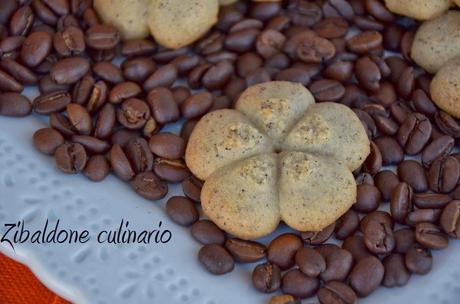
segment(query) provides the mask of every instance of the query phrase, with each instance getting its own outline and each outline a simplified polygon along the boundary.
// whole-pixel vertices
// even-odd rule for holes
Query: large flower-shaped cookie
[[[341,104],[326,102],[316,104],[310,92],[300,84],[280,81],[274,81],[252,86],[242,93],[234,109],[217,110],[206,115],[198,122],[192,133],[186,151],[186,162],[193,174],[205,181],[201,195],[201,201],[204,213],[225,231],[243,239],[252,239],[266,235],[275,230],[281,220],[294,229],[301,231],[319,231],[335,221],[349,209],[356,199],[356,185],[352,172],[360,166],[369,153],[369,141],[360,120],[349,108]]]

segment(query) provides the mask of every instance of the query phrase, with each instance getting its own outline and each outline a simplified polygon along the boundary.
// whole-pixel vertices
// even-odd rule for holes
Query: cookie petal
[[[201,201],[204,213],[222,229],[242,239],[254,239],[269,234],[277,228],[280,219],[277,186],[277,156],[273,154],[262,154],[241,161],[220,169],[205,181],[201,194]]]
[[[279,155],[280,159],[279,195],[281,219],[289,226],[300,231],[320,231],[335,221],[347,211],[356,200],[356,184],[353,176],[348,168],[330,159],[301,152],[283,152]]]
[[[364,161],[370,152],[370,143],[365,130],[359,119],[351,109],[341,104],[328,102],[311,105],[304,116],[291,131],[283,145],[283,151],[302,151],[325,156],[333,158],[343,163],[352,171],[358,168]]]
[[[229,109],[224,109],[209,113],[202,118],[195,127],[190,137],[186,151],[186,164],[194,175],[203,180],[207,178],[218,169],[238,160],[263,153],[269,153],[273,151],[273,147],[270,139],[256,128],[252,124],[245,116],[237,111]]]
[[[304,114],[309,106],[314,103],[314,99],[311,93],[303,86],[297,83],[282,81],[274,81],[258,84],[250,87],[243,92],[237,102],[235,108],[243,113],[271,138],[274,140],[275,144],[279,147],[289,131]]]

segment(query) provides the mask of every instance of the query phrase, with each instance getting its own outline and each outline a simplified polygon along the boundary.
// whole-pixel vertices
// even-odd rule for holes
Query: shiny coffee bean
[[[440,219],[440,224],[446,234],[447,233],[451,237],[456,239],[460,238],[460,201],[456,200],[452,200],[443,210]]]
[[[301,298],[307,298],[314,295],[318,289],[320,284],[318,279],[309,277],[304,274],[299,270],[293,269],[284,274],[282,278],[282,291],[293,296]]]
[[[322,255],[320,254],[312,248],[308,248],[304,247],[299,249],[296,253],[295,258],[295,263],[303,273],[310,277],[318,277],[322,272],[326,270],[326,262]]]
[[[158,200],[166,196],[168,192],[168,187],[167,183],[161,180],[152,172],[144,172],[137,174],[134,178],[130,183],[135,192],[140,195],[146,199],[151,200]],[[117,168],[118,172],[120,171],[120,168]]]
[[[103,139],[109,137],[112,133],[116,120],[116,114],[115,107],[111,104],[105,104],[99,112],[99,114],[95,124],[94,131],[94,136]]]
[[[432,164],[427,173],[428,184],[431,190],[438,192],[447,193],[453,190],[456,186],[460,176],[460,165],[458,161],[455,157],[451,156],[449,157],[436,159]]]
[[[399,143],[392,137],[385,136],[375,139],[375,142],[381,152],[382,156],[382,165],[390,165],[399,164],[403,160],[404,156],[404,152]]]
[[[357,297],[355,293],[352,288],[344,283],[336,281],[332,281],[327,283],[319,289],[317,294],[320,304],[336,304],[334,303],[352,304],[357,303]]]
[[[169,182],[182,182],[188,177],[190,173],[184,161],[180,159],[178,160],[172,160],[160,158],[156,158],[153,167],[153,171],[162,179]]]
[[[124,151],[118,144],[114,144],[109,152],[109,156],[111,167],[116,175],[121,179],[125,181],[131,180],[135,175],[135,173]]]
[[[75,143],[64,143],[59,146],[55,151],[54,156],[57,168],[66,173],[76,173],[82,171],[86,165],[87,161],[87,155],[85,149],[81,144]]]
[[[327,79],[322,79],[314,82],[310,84],[309,88],[311,92],[317,101],[321,102],[322,101],[338,101],[343,97],[345,93],[345,89],[341,83],[335,80]]]
[[[420,153],[428,142],[431,136],[432,126],[428,118],[422,114],[418,113],[414,113],[409,115],[405,122],[400,127],[397,137],[400,144],[405,150],[408,155],[414,155]]]
[[[43,128],[36,131],[33,136],[33,142],[35,147],[41,152],[48,155],[54,155],[55,151],[60,145],[64,144],[64,138],[59,132],[52,128]]]
[[[400,182],[400,181],[397,175],[393,172],[389,170],[384,170],[379,172],[374,176],[374,178],[375,186],[379,189],[382,195],[382,199],[385,201],[389,201],[391,198],[392,193],[394,189]]]
[[[374,186],[366,184],[358,185],[357,192],[357,197],[356,202],[353,206],[353,209],[359,212],[367,213],[371,212],[375,210],[379,207],[381,200],[381,194],[378,188]]]
[[[50,73],[52,78],[56,83],[61,84],[73,84],[79,81],[82,77],[86,75],[90,69],[90,64],[88,60],[84,58],[80,57],[71,57],[62,59],[52,66]]]
[[[270,262],[275,264],[279,266],[282,270],[287,269],[294,265],[295,259],[295,254],[299,248],[303,247],[303,243],[299,236],[290,233],[286,233],[279,236],[272,240],[268,246],[267,254],[267,258]]]
[[[406,268],[405,263],[404,255],[396,253],[388,256],[384,258],[382,262],[385,268],[385,272],[383,280],[382,285],[389,288],[396,287],[401,287],[407,284],[409,280],[411,275],[408,269]]]
[[[182,196],[173,196],[167,201],[166,206],[166,211],[169,217],[176,223],[183,226],[190,226],[199,219],[199,213],[193,202],[187,198]]]
[[[178,75],[178,71],[174,65],[169,64],[163,66],[159,68],[150,75],[145,81],[143,85],[145,91],[149,91],[155,88],[160,87],[170,87],[177,79]]]
[[[405,264],[408,270],[416,274],[422,275],[426,274],[431,271],[432,267],[433,259],[430,249],[421,248],[419,245],[415,245],[406,252],[405,257]]]
[[[438,209],[417,209],[408,214],[407,219],[407,224],[413,226],[417,225],[417,224],[425,222],[430,223],[437,223],[440,217],[442,210]]]
[[[160,87],[154,89],[150,91],[147,97],[147,101],[150,107],[152,114],[156,121],[160,124],[166,124],[178,120],[180,116],[179,108],[177,104],[171,91],[166,88]]]
[[[443,158],[447,156],[452,150],[454,146],[455,141],[453,137],[445,135],[434,140],[429,144],[425,147],[422,153],[422,162],[424,166],[428,167],[438,158]]]
[[[353,263],[353,257],[351,253],[334,245],[329,244],[325,244],[315,248],[318,252],[322,255],[326,262],[326,269],[320,274],[320,278],[325,282],[337,280],[340,281],[344,280],[348,275],[352,267]]]
[[[89,135],[92,130],[92,119],[87,109],[80,105],[71,103],[66,106],[66,110],[68,117],[69,121],[75,130],[79,133],[83,135]]]
[[[306,244],[311,245],[317,245],[321,244],[325,242],[332,237],[335,227],[335,223],[333,223],[328,226],[322,230],[318,232],[301,232],[300,236]]]
[[[70,104],[71,100],[70,94],[64,91],[57,91],[38,96],[34,101],[33,104],[34,111],[40,114],[48,115],[54,112],[59,112],[65,109],[68,104]]]
[[[125,100],[130,98],[134,98],[138,96],[142,93],[142,90],[140,86],[134,82],[123,82],[114,86],[111,90],[109,96],[109,101],[112,103],[116,104],[120,103]]]
[[[98,182],[104,180],[107,175],[108,175],[110,171],[110,167],[109,163],[105,157],[106,156],[100,155],[94,155],[89,158],[85,167],[85,168],[82,173],[89,179],[94,182]]]
[[[260,260],[265,258],[267,249],[263,244],[253,241],[248,241],[240,239],[234,238],[228,238],[225,243],[225,247],[230,253],[234,257],[235,261],[242,263],[252,263]]]
[[[399,177],[400,177],[401,181],[406,182],[410,186],[411,186],[414,192],[425,192],[428,188],[427,182],[424,169],[421,164],[417,161],[413,160],[405,160],[399,164],[397,169]]]
[[[194,223],[191,227],[191,233],[193,238],[199,242],[204,245],[210,244],[214,244],[223,245],[225,242],[226,237],[224,232],[219,228],[210,220],[199,220]]]
[[[154,159],[152,152],[150,150],[148,143],[144,138],[139,137],[131,140],[126,144],[125,148],[125,152],[126,156],[130,162],[133,170],[137,173],[145,172],[147,171],[151,171],[153,167]]]
[[[130,59],[124,61],[121,66],[124,78],[128,81],[132,81],[138,83],[142,83],[154,72],[156,68],[156,64],[152,59],[144,57],[140,57],[136,58]]]
[[[413,200],[415,205],[419,208],[423,209],[428,208],[442,208],[448,204],[451,200],[450,196],[446,194],[434,193],[416,193],[418,194],[414,194]]]
[[[415,235],[417,242],[426,248],[431,249],[443,249],[447,247],[449,243],[447,235],[442,232],[441,228],[431,223],[423,222],[416,225]]]
[[[93,71],[95,75],[96,76],[102,80],[112,84],[117,84],[123,82],[123,77],[122,72],[119,67],[115,65],[110,62],[99,62],[92,66]]]
[[[378,258],[371,256],[358,261],[352,270],[349,277],[351,286],[360,297],[365,297],[369,295],[376,290],[383,280],[384,276],[384,267]]]
[[[276,265],[271,263],[263,263],[265,264],[260,264],[255,267],[252,276],[252,282],[254,287],[261,292],[268,293],[273,292],[277,290],[281,287],[281,272],[280,268]]]
[[[415,243],[415,233],[413,229],[407,228],[404,228],[397,230],[394,232],[395,244],[394,252],[404,254],[412,248]]]
[[[364,163],[364,170],[372,174],[376,174],[381,169],[383,160],[382,159],[382,155],[378,146],[373,142],[371,142],[370,149],[370,153]]]
[[[199,262],[211,273],[217,275],[221,275],[232,271],[234,267],[234,261],[232,257],[225,248],[219,245],[215,244],[209,244],[202,247],[199,252],[198,255]]]
[[[200,202],[201,189],[203,185],[203,183],[197,179],[197,178],[192,175],[189,176],[189,177],[185,179],[182,183],[182,189],[185,195],[191,199],[196,202]]]
[[[367,248],[364,243],[364,236],[360,235],[355,234],[355,235],[350,236],[345,239],[342,244],[342,248],[347,251],[351,253],[352,256],[354,261],[358,261],[364,258],[372,255]]]
[[[182,103],[181,108],[182,115],[187,119],[191,119],[199,117],[205,114],[213,104],[213,95],[208,92],[202,92],[191,96]]]
[[[349,210],[349,211],[342,216],[342,217],[337,220],[335,228],[335,237],[340,240],[343,240],[351,235],[358,229],[359,225],[359,218],[358,213],[353,210]]]
[[[30,114],[32,110],[32,105],[29,99],[25,96],[18,93],[0,93],[0,115],[7,116],[17,117],[21,117],[26,116]]]
[[[368,57],[363,57],[358,59],[355,66],[355,74],[358,81],[361,86],[365,89],[371,92],[375,92],[379,90],[380,86],[380,82],[382,78],[380,70],[378,66]]]
[[[149,143],[150,148],[153,153],[157,156],[172,160],[182,158],[185,152],[185,142],[181,137],[174,134],[165,132],[166,133],[160,133],[155,135],[150,138]]]
[[[90,27],[86,32],[86,44],[90,47],[97,50],[108,50],[112,49],[117,46],[120,40],[120,35],[118,31],[115,27],[108,25],[103,25],[97,24]]]
[[[393,191],[391,198],[390,207],[392,218],[397,222],[401,223],[405,223],[406,218],[413,208],[412,205],[413,190],[406,182],[402,182],[397,185]]]
[[[379,32],[375,31],[364,31],[352,37],[347,40],[347,46],[349,50],[358,54],[362,54],[367,53],[381,46],[383,41],[383,37]]]
[[[92,136],[86,135],[74,135],[71,137],[71,141],[75,143],[78,143],[84,146],[86,150],[89,154],[102,154],[106,153],[110,149],[110,145],[108,142],[104,141]]]
[[[142,100],[135,98],[131,98],[126,100],[125,100],[117,110],[117,119],[119,123],[123,126],[128,129],[135,130],[143,128],[147,121],[150,117],[150,109],[146,102]]]
[[[364,234],[364,242],[369,251],[375,254],[387,254],[392,252],[395,246],[395,242],[392,227],[386,224],[376,220],[370,220],[365,227],[363,232]]]

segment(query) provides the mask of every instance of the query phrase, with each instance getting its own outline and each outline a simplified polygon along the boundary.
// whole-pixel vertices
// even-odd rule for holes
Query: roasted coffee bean
[[[398,132],[397,138],[401,146],[405,149],[406,153],[410,155],[414,155],[420,153],[428,142],[430,138],[432,129],[432,125],[427,117],[420,113],[415,113],[409,115],[407,119],[401,126]]]
[[[114,106],[111,104],[105,104],[99,112],[98,117],[95,124],[94,131],[94,136],[103,139],[109,137],[112,133],[116,120],[116,114]]]
[[[224,232],[219,228],[210,220],[200,220],[196,222],[191,226],[191,233],[193,237],[200,243],[205,245],[209,244],[213,244],[224,245],[226,237]]]
[[[155,135],[150,138],[149,144],[151,151],[156,155],[168,159],[178,159],[184,156],[185,148],[185,141],[179,136],[172,133],[164,132],[166,133],[160,133]]]
[[[146,102],[142,100],[135,98],[131,98],[126,100],[122,103],[120,108],[117,109],[117,119],[120,124],[126,128],[129,129],[135,130],[143,128],[147,121],[150,117],[150,109]]]
[[[295,254],[299,248],[303,247],[303,243],[299,236],[291,233],[287,233],[279,236],[272,240],[268,246],[267,257],[269,261],[279,266],[282,270],[287,269],[294,265],[295,259]]]
[[[390,105],[390,111],[392,116],[399,124],[403,124],[406,120],[408,116],[412,113],[412,111],[406,104],[401,101],[396,101]]]
[[[232,255],[237,262],[244,263],[252,263],[265,258],[266,254],[266,248],[263,244],[256,242],[252,241],[248,241],[235,238],[228,238],[225,243],[225,247]]]
[[[0,3],[0,24],[7,24],[7,23],[10,19],[10,18],[17,9],[18,7],[18,1],[16,0],[5,0]]]
[[[263,58],[267,59],[273,56],[281,51],[287,38],[280,32],[272,29],[268,29],[261,32],[258,37],[256,43],[256,47],[257,53],[261,55]]]
[[[171,64],[175,66],[177,70],[179,75],[183,75],[189,72],[194,68],[201,62],[201,58],[199,56],[193,55],[195,56],[189,56],[191,55],[184,54],[171,61]]]
[[[250,52],[243,54],[239,57],[238,58],[236,64],[236,69],[237,73],[240,77],[244,77],[246,76],[251,72],[252,72],[263,65],[263,60],[260,56],[255,53],[251,52]]]
[[[322,272],[326,270],[326,262],[322,255],[320,254],[312,248],[308,248],[304,247],[305,248],[300,248],[297,252],[295,256],[295,262],[301,271],[305,274],[310,277],[318,277]]]
[[[48,115],[55,112],[59,112],[63,110],[70,104],[71,100],[70,94],[64,91],[57,91],[38,96],[34,101],[33,104],[34,111],[40,114]]]
[[[392,165],[399,164],[404,158],[404,152],[400,145],[394,138],[386,136],[378,138],[374,140],[376,144],[380,150],[382,155],[382,165]]]
[[[168,187],[167,183],[161,180],[152,172],[143,172],[136,175],[132,181],[130,182],[132,187],[136,193],[149,200],[158,200],[166,196],[168,192]],[[114,168],[114,170],[118,176],[121,172],[122,168],[118,166],[118,170]],[[125,175],[126,173],[130,174],[129,170],[123,174]],[[124,177],[128,178],[129,174]],[[126,165],[117,164],[119,165],[124,166]],[[132,172],[133,176],[135,174]]]
[[[251,17],[259,20],[266,21],[276,16],[280,12],[282,7],[280,3],[278,2],[273,2],[269,3],[253,3],[252,5],[249,13]]]
[[[156,69],[156,65],[154,61],[149,58],[141,57],[137,58],[129,59],[123,62],[121,66],[124,78],[129,81],[140,83],[144,82]]]
[[[460,201],[456,200],[452,200],[443,210],[440,219],[440,223],[445,233],[447,233],[451,237],[456,239],[460,238]]]
[[[187,77],[188,86],[192,89],[197,89],[201,87],[202,86],[201,82],[203,76],[206,72],[212,65],[209,63],[202,63],[191,70]]]
[[[309,84],[310,82],[310,78],[307,73],[303,70],[299,68],[288,68],[277,73],[275,77],[275,80],[282,81],[287,81],[300,83],[305,86]]]
[[[406,182],[400,182],[394,189],[392,193],[390,205],[391,215],[395,221],[401,223],[405,223],[407,215],[413,210],[412,203],[413,190]]]
[[[107,175],[109,174],[110,170],[110,166],[105,156],[101,155],[94,155],[89,158],[85,167],[85,168],[82,173],[89,179],[92,181],[97,182],[104,180]]]
[[[411,95],[415,85],[414,67],[408,67],[403,70],[397,83],[397,90],[400,96],[405,99],[410,98]]]
[[[71,137],[71,141],[75,143],[78,143],[84,146],[86,151],[90,154],[103,154],[107,152],[110,148],[110,144],[106,141],[104,141],[95,137],[86,135],[74,135]]]
[[[448,135],[444,135],[434,140],[428,145],[425,148],[422,153],[422,163],[428,168],[432,163],[432,162],[438,158],[443,158],[447,156],[452,150],[454,146],[455,142],[454,138]]]
[[[340,17],[332,17],[324,19],[316,24],[313,29],[318,35],[324,38],[330,39],[344,37],[348,30],[348,22],[344,19]]]
[[[426,222],[424,223],[420,223],[416,225],[415,235],[417,242],[426,248],[433,249],[445,249],[448,245],[448,237],[442,231],[439,227],[431,223]]]
[[[198,42],[196,46],[196,50],[199,54],[203,55],[207,55],[213,53],[221,51],[223,47],[223,44],[224,38],[222,34],[218,32],[213,32],[203,38]]]
[[[394,225],[393,221],[389,213],[388,213],[384,211],[377,210],[369,214],[362,218],[359,228],[364,233],[369,222],[374,221],[378,222],[382,225],[389,227],[391,229],[393,229]]]
[[[340,248],[335,245],[329,244],[325,244],[315,248],[315,250],[319,252],[322,255],[326,262],[326,268],[320,275],[321,280],[325,281],[325,282],[337,280],[340,281],[344,280],[348,275],[352,267],[353,263],[353,257],[349,251]]]
[[[92,119],[88,111],[83,106],[76,104],[71,104],[66,105],[66,110],[68,117],[69,121],[73,127],[76,131],[83,135],[89,135],[92,130]]]
[[[346,82],[347,81],[352,77],[353,73],[354,64],[351,62],[347,61],[337,60],[329,65],[324,71],[323,73],[325,77],[342,82]]]
[[[347,2],[349,1],[341,0],[329,0],[324,3],[322,7],[323,13],[325,17],[337,16],[341,16],[350,21],[352,20],[354,16],[354,12],[352,6]]]
[[[336,303],[351,304],[357,303],[357,297],[354,291],[347,285],[341,282],[336,281],[332,281],[327,283],[319,289],[317,294],[320,304],[332,304]]]
[[[31,103],[27,97],[18,93],[0,93],[0,115],[7,116],[17,117],[21,117],[29,115],[32,111],[32,107]]]
[[[439,111],[435,114],[434,119],[436,124],[441,131],[447,135],[449,135],[455,138],[459,138],[460,136],[460,124],[451,116],[443,111]]]
[[[110,102],[115,104],[120,103],[125,100],[131,98],[133,98],[139,96],[142,92],[142,90],[140,86],[134,82],[123,82],[114,86],[110,92],[109,96],[109,100]]]
[[[154,61],[162,64],[166,64],[169,63],[178,57],[186,53],[187,52],[187,48],[182,48],[178,49],[172,50],[167,49],[163,49],[155,53],[152,57]]]
[[[252,282],[254,287],[261,292],[268,293],[273,292],[277,290],[281,287],[281,273],[280,269],[277,265],[270,263],[263,263],[265,264],[260,264],[255,267],[252,276]]]
[[[437,112],[437,108],[428,96],[423,90],[419,89],[416,90],[412,92],[412,99],[415,109],[420,112],[424,114],[429,116],[433,115]]]
[[[380,190],[382,197],[383,201],[388,201],[391,199],[391,195],[394,189],[399,183],[400,181],[397,175],[393,172],[389,170],[385,170],[378,172],[374,177],[375,186]]]
[[[60,56],[65,57],[79,55],[83,53],[86,48],[85,37],[83,31],[79,28],[75,26],[68,26],[61,32],[55,34],[53,40],[53,44],[56,51]]]
[[[0,70],[0,90],[19,93],[23,91],[23,86],[15,79],[10,75]]]
[[[380,87],[380,82],[382,78],[380,70],[378,66],[368,57],[363,57],[358,59],[355,66],[355,74],[358,81],[361,86],[365,89],[372,92],[376,92]]]
[[[355,178],[357,185],[364,184],[374,185],[374,179],[372,175],[370,173],[362,172]]]
[[[379,89],[370,97],[374,100],[385,107],[391,106],[394,102],[396,102],[397,97],[396,92],[393,86],[390,82],[385,81],[381,81]]]
[[[338,101],[343,97],[345,93],[345,89],[341,83],[335,80],[327,79],[321,79],[323,80],[318,80],[310,84],[309,88],[311,92],[317,101],[321,102],[322,101]]]
[[[350,51],[360,54],[368,53],[378,48],[382,45],[383,39],[382,35],[376,31],[364,31],[352,37],[347,40],[347,46]]]
[[[440,217],[442,210],[438,209],[417,209],[408,214],[407,219],[407,224],[414,226],[418,224],[423,222],[432,223],[437,223]]]
[[[404,254],[412,248],[415,243],[415,231],[409,228],[403,228],[398,230],[394,231],[395,245],[394,252]]]
[[[201,189],[203,185],[203,183],[197,179],[197,178],[192,175],[189,176],[189,177],[182,182],[182,189],[185,195],[191,199],[196,202],[200,202]]]
[[[235,6],[231,5],[226,5],[228,6],[224,6],[220,7],[219,13],[219,17],[217,22],[216,27],[217,28],[222,31],[228,31],[233,25],[237,23],[243,19],[243,15]]]
[[[112,49],[117,46],[120,40],[120,35],[118,31],[115,27],[108,25],[103,25],[97,24],[90,27],[86,32],[86,44],[90,47],[97,50],[107,50]]]
[[[234,267],[234,261],[232,257],[225,248],[219,245],[215,244],[208,244],[201,248],[198,254],[198,258],[200,262],[209,272],[213,274],[218,275],[224,274],[232,271]]]
[[[39,89],[41,94],[47,94],[52,92],[61,91],[69,91],[70,87],[70,85],[66,84],[58,84],[53,80],[52,79],[50,75],[49,74],[42,77],[39,82]]]
[[[220,51],[218,52],[212,53],[206,56],[206,61],[213,64],[217,64],[223,61],[227,61],[233,64],[237,59],[238,57],[236,53],[227,51]]]
[[[90,97],[93,86],[94,86],[95,82],[94,78],[88,75],[83,77],[80,81],[76,83],[73,89],[72,96],[72,98],[73,102],[82,105],[86,103]]]
[[[171,91],[166,88],[160,87],[154,89],[150,91],[147,97],[147,101],[150,107],[152,114],[157,122],[161,124],[164,124],[176,121],[180,115],[178,106]]]
[[[359,223],[359,217],[357,213],[353,210],[349,210],[349,211],[342,216],[342,217],[337,220],[335,227],[335,237],[340,240],[343,240],[351,235],[358,229]]]
[[[213,95],[208,92],[202,92],[191,96],[182,103],[181,107],[181,111],[183,116],[188,119],[196,118],[201,116],[207,112],[212,105],[213,101]]]
[[[364,170],[372,174],[376,174],[381,169],[382,163],[382,155],[378,146],[373,142],[371,142],[370,149],[370,153],[364,163]]]
[[[246,52],[252,49],[256,41],[260,31],[255,28],[246,28],[248,29],[236,30],[231,30],[224,42],[225,49],[236,52],[241,53]]]
[[[224,87],[223,94],[228,97],[233,101],[237,101],[236,100],[242,92],[246,89],[247,85],[246,86],[246,81],[240,78],[235,78],[231,80],[230,80],[228,84]]]
[[[374,115],[374,120],[378,129],[384,134],[387,135],[395,135],[399,129],[399,125],[391,118],[378,115]]]
[[[59,113],[51,113],[49,119],[50,126],[55,129],[59,131],[62,135],[67,136],[71,136],[75,134],[76,132],[66,116],[63,115]]]
[[[380,221],[371,219],[367,224],[363,230],[364,236],[364,243],[369,251],[375,254],[387,254],[392,252],[395,246],[395,242],[392,227]]]
[[[328,40],[324,38],[314,35],[312,39],[302,39],[298,44],[296,50],[296,57],[300,60],[306,63],[322,63],[331,59],[335,56],[336,52],[335,46]]]
[[[154,159],[153,155],[150,150],[148,143],[144,138],[139,137],[129,141],[125,147],[125,152],[126,156],[130,162],[135,173],[139,173],[152,170],[153,166]]]
[[[301,302],[299,299],[295,298],[291,295],[284,294],[286,295],[281,295],[273,296],[268,303],[269,304],[301,304]]]
[[[366,9],[369,13],[372,16],[378,20],[379,20],[386,23],[391,23],[394,21],[395,17],[385,6],[384,4],[377,0],[366,0],[364,1]]]
[[[33,71],[11,59],[7,59],[0,60],[0,66],[5,72],[24,85],[33,85],[38,82],[38,78]]]
[[[272,80],[272,78],[268,70],[264,68],[260,68],[250,73],[245,77],[247,87],[252,86],[261,83],[268,82]]]
[[[282,278],[282,291],[293,296],[301,298],[307,298],[314,295],[320,286],[318,278],[312,278],[307,276],[297,269],[293,269],[284,274]]]
[[[156,46],[154,42],[146,39],[133,39],[124,42],[121,49],[121,54],[126,57],[128,57],[143,56],[152,54],[156,49]]]
[[[364,239],[362,235],[358,235],[357,234],[350,236],[345,239],[342,244],[342,249],[346,250],[352,254],[354,261],[358,261],[364,258],[372,255],[368,250],[364,243]]]
[[[113,64],[109,62],[100,62],[95,64],[92,68],[95,75],[105,81],[109,83],[116,84],[123,82],[123,76],[121,71],[120,68]]]
[[[193,202],[187,198],[182,196],[173,196],[167,201],[166,206],[166,211],[169,217],[176,223],[183,226],[190,226],[199,219],[199,213],[195,206]]]
[[[375,291],[381,283],[384,277],[384,266],[377,257],[371,256],[358,261],[352,270],[349,277],[351,286],[360,297],[365,297]]]
[[[61,60],[52,66],[50,73],[52,78],[56,83],[61,84],[73,84],[77,82],[90,71],[90,64],[88,60],[84,58],[80,57],[70,57]]]
[[[161,67],[151,74],[145,81],[143,86],[145,91],[149,91],[157,87],[169,87],[177,80],[178,74],[176,67],[173,65],[169,64]]]
[[[405,264],[408,270],[412,272],[417,274],[422,275],[426,274],[431,271],[432,267],[433,260],[431,252],[429,249],[422,248],[417,245],[415,245],[406,252],[405,257]]]
[[[291,20],[294,25],[301,26],[312,26],[322,19],[322,13],[321,9],[317,4],[313,2],[301,1],[293,1],[288,4],[287,10],[287,15]]]
[[[64,143],[59,146],[55,151],[54,156],[57,167],[64,173],[76,173],[84,169],[86,165],[87,161],[87,155],[85,149],[81,144],[75,143]]]
[[[311,245],[317,245],[321,244],[325,242],[332,237],[332,235],[334,232],[335,227],[335,223],[333,223],[328,226],[322,230],[318,232],[301,232],[301,237],[306,244]]]
[[[52,128],[43,128],[36,131],[33,136],[33,142],[36,149],[45,154],[50,155],[54,155],[55,151],[60,145],[64,144],[64,138],[59,132]]]
[[[191,94],[190,89],[184,86],[175,86],[177,87],[173,87],[171,91],[176,104],[180,106],[188,97],[190,97]]]
[[[10,35],[15,36],[26,36],[33,24],[34,20],[34,13],[29,5],[25,5],[20,8],[11,16],[10,21]]]
[[[368,213],[374,211],[379,207],[381,200],[381,194],[378,188],[374,186],[366,184],[362,184],[357,187],[357,195],[356,202],[353,206],[353,209],[359,212]]]
[[[184,161],[179,159],[180,160],[171,160],[159,158],[155,158],[154,165],[153,171],[162,179],[169,182],[181,182],[185,180],[190,174],[188,169]]]
[[[460,176],[460,165],[457,159],[452,156],[448,156],[450,157],[436,159],[432,164],[427,173],[428,184],[431,190],[438,192],[447,193],[453,190],[456,186]]]
[[[425,192],[428,188],[427,181],[424,170],[422,166],[418,161],[412,160],[404,160],[399,164],[397,169],[399,177],[400,177],[401,181],[406,182],[412,188],[414,192]]]
[[[419,193],[414,195],[413,200],[415,204],[417,207],[422,209],[427,208],[442,208],[446,205],[451,201],[451,197],[450,196],[446,194],[430,193]]]
[[[125,153],[119,144],[114,144],[111,149],[109,153],[109,157],[111,166],[115,174],[122,180],[127,181],[131,180],[135,175],[135,173]],[[144,185],[144,181],[149,186],[148,180],[149,176],[145,176],[146,180],[142,174],[139,179],[140,182],[136,182],[136,184]]]
[[[230,79],[234,72],[232,63],[226,60],[225,60],[218,63],[207,70],[204,74],[202,80],[203,86],[209,90],[213,90],[222,88]]]
[[[382,284],[386,287],[390,288],[395,287],[400,287],[406,285],[409,280],[411,275],[407,267],[406,269],[404,255],[396,253],[388,256],[384,258],[382,262],[384,266],[385,272]]]

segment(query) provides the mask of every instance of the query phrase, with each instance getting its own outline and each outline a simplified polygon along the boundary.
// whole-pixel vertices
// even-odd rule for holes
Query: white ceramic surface
[[[0,117],[0,235],[5,233],[4,224],[24,219],[28,229],[35,230],[43,226],[47,217],[52,221],[60,218],[62,227],[80,230],[87,229],[93,234],[103,229],[116,229],[122,217],[129,220],[132,228],[152,230],[157,226],[159,221],[163,222],[162,228],[172,230],[173,240],[166,245],[101,245],[94,241],[83,245],[41,245],[28,243],[15,245],[15,252],[6,244],[0,244],[0,251],[29,266],[46,285],[74,303],[114,304],[123,303],[147,304],[158,303],[235,304],[262,304],[270,297],[253,291],[250,281],[250,273],[254,265],[238,265],[233,273],[222,276],[212,276],[201,268],[196,257],[199,246],[190,236],[188,229],[177,226],[168,219],[164,210],[164,202],[150,202],[139,197],[124,183],[111,176],[102,183],[93,183],[78,175],[65,175],[55,169],[52,158],[41,155],[32,148],[31,137],[35,130],[46,125],[44,118],[35,115],[27,118],[19,119]],[[435,253],[433,272],[425,276],[413,276],[406,288],[388,289],[382,288],[361,303],[379,303],[455,304],[460,302],[460,242],[453,242],[448,249]],[[182,195],[180,186],[170,187],[170,195]],[[317,303],[314,298],[303,303]]]

